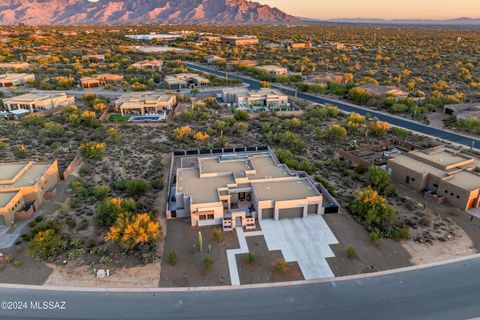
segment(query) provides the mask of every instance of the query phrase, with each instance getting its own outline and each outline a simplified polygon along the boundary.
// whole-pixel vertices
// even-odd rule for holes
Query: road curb
[[[455,258],[451,259],[422,265],[410,266],[401,268],[382,271],[371,273],[331,278],[284,282],[258,284],[226,286],[194,287],[164,288],[103,288],[93,287],[51,286],[29,285],[14,284],[0,283],[0,289],[7,289],[32,290],[41,291],[85,292],[122,293],[166,293],[170,292],[175,293],[202,292],[224,291],[229,290],[262,289],[271,288],[281,288],[304,285],[313,285],[327,283],[333,283],[354,280],[366,279],[394,274],[426,269],[480,258],[480,253],[473,255]]]

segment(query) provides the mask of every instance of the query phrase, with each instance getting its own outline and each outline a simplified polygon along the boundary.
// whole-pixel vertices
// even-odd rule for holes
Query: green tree
[[[357,193],[350,207],[352,214],[358,216],[365,222],[367,226],[381,230],[385,230],[392,227],[397,218],[397,213],[387,202],[385,198],[379,195],[378,192],[369,187],[367,187]]]
[[[386,195],[387,196],[391,195],[395,193],[395,189],[392,183],[391,178],[385,170],[377,166],[370,166],[370,167],[367,173],[367,185],[378,192],[382,195]]]

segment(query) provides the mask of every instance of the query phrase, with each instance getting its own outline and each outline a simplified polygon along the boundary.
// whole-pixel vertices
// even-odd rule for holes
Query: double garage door
[[[281,219],[296,218],[303,217],[303,206],[298,208],[280,209],[279,212],[279,218]],[[274,217],[274,211],[273,207],[268,209],[262,209],[262,219],[273,219]]]

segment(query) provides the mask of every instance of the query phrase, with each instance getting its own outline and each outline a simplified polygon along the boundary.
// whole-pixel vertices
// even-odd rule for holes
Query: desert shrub
[[[214,261],[212,259],[206,258],[205,258],[202,263],[203,269],[208,272],[208,271],[212,270],[214,265]]]
[[[379,195],[378,192],[369,187],[367,187],[357,193],[350,207],[352,214],[360,217],[367,226],[371,228],[376,228],[380,230],[385,230],[391,227],[397,218],[397,213],[388,203],[385,198]]]
[[[113,226],[109,229],[108,233],[104,236],[105,241],[116,241],[123,249],[130,250],[136,247],[140,247],[146,245],[151,244],[161,236],[160,224],[147,213],[133,214],[134,215],[121,213],[118,217]]]
[[[213,235],[214,239],[218,242],[221,242],[223,239],[223,231],[219,228],[215,228],[214,232],[213,230]]]
[[[381,233],[377,231],[371,231],[369,234],[369,238],[373,245],[378,245],[379,242],[381,238]]]
[[[30,250],[38,255],[42,258],[48,260],[54,260],[57,256],[59,254],[65,250],[67,246],[67,242],[61,238],[61,237],[55,230],[51,229],[46,229],[46,230],[38,232],[33,238],[30,244]]]
[[[109,198],[97,204],[95,220],[98,226],[103,227],[107,227],[112,225],[117,219],[120,213],[135,210],[137,206],[135,201],[133,199]]]
[[[256,255],[253,253],[249,252],[246,257],[245,259],[248,264],[249,262],[249,264],[254,262],[256,259]]]
[[[102,199],[106,197],[110,191],[110,187],[107,185],[97,185],[93,187],[93,193],[97,199]]]
[[[85,250],[82,248],[76,248],[69,251],[67,256],[68,260],[74,260],[78,259],[84,255],[85,254]]]
[[[285,259],[282,258],[276,262],[275,267],[276,271],[281,272],[286,272],[288,268],[288,264],[285,260]]]
[[[346,253],[348,258],[351,259],[355,258],[357,255],[356,250],[352,245],[348,245],[346,249]]]
[[[406,225],[399,227],[395,230],[393,237],[398,240],[408,240],[410,236],[409,234],[409,230],[408,226],[404,226]]]
[[[133,179],[129,180],[126,180],[124,183],[125,188],[127,192],[128,192],[130,196],[138,196],[146,194],[146,193],[151,187],[151,185],[149,181],[142,179]]]
[[[168,264],[173,265],[175,265],[177,261],[177,255],[175,251],[170,251],[167,256],[167,260]]]

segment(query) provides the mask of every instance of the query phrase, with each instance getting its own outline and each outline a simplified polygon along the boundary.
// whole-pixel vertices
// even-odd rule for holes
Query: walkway
[[[231,285],[240,285],[240,281],[239,277],[237,264],[235,255],[239,254],[245,254],[249,252],[248,246],[247,244],[246,237],[259,236],[263,235],[263,231],[254,231],[245,233],[241,227],[236,227],[236,231],[240,248],[236,249],[231,249],[226,251],[229,270],[231,282]]]

